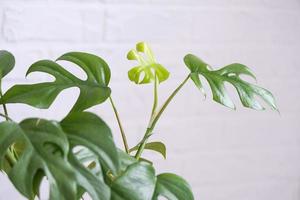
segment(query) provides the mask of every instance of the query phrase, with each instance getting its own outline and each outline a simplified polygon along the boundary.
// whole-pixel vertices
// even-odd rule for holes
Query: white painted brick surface
[[[165,99],[168,95],[186,75],[187,70],[182,61],[183,56],[190,52],[200,56],[213,66],[220,67],[233,62],[240,62],[249,66],[257,76],[259,84],[271,90],[277,98],[281,114],[270,111],[258,112],[242,108],[235,91],[229,86],[229,91],[237,105],[238,111],[232,111],[213,102],[206,83],[208,96],[206,102],[191,82],[187,84],[165,112],[156,128],[153,140],[163,140],[168,147],[168,158],[165,162],[159,155],[149,153],[145,154],[153,159],[159,172],[175,172],[186,178],[192,185],[197,200],[300,200],[300,125],[299,121],[300,107],[300,66],[299,62],[300,42],[300,0],[147,0],[0,0],[0,49],[7,49],[15,54],[17,62],[14,72],[8,75],[4,84],[5,89],[16,83],[32,82],[49,80],[49,76],[42,74],[34,74],[25,79],[24,75],[30,64],[40,59],[54,59],[67,51],[86,51],[100,55],[110,64],[112,71],[112,83],[113,95],[124,122],[124,127],[127,132],[130,145],[134,145],[142,137],[148,118],[152,102],[152,88],[148,86],[142,87],[134,85],[127,80],[127,70],[136,64],[125,59],[126,52],[134,46],[137,41],[144,40],[151,43],[159,61],[170,69],[171,75],[170,80],[160,86],[160,100]],[[22,105],[7,105],[12,118],[19,121],[27,117],[40,116],[50,119],[61,119],[68,112],[78,93],[77,89],[69,89],[61,94],[49,110],[40,110]],[[112,128],[117,144],[121,147],[121,141],[112,111],[108,103],[90,109],[105,119]],[[0,175],[0,200],[23,200],[4,175]],[[68,69],[78,72],[69,65]]]

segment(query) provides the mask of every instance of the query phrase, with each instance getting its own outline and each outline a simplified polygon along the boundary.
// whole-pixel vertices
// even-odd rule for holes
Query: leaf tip
[[[130,60],[136,60],[137,58],[137,54],[136,50],[133,49],[131,50],[127,53],[127,59]]]
[[[136,50],[139,52],[143,52],[144,54],[145,50],[145,47],[148,46],[146,42],[140,41],[142,42],[138,42],[136,45]]]

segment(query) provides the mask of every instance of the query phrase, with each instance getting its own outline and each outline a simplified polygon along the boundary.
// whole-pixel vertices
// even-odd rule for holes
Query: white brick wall
[[[257,75],[259,84],[271,90],[277,98],[281,116],[272,111],[258,112],[242,108],[234,91],[230,91],[239,108],[236,112],[220,106],[210,100],[211,96],[205,101],[192,83],[187,84],[167,110],[157,127],[155,139],[164,141],[168,149],[168,158],[165,162],[157,155],[150,154],[159,172],[166,171],[174,172],[183,176],[192,184],[197,200],[300,200],[300,125],[299,121],[300,107],[300,72],[299,67],[300,37],[300,0],[134,0],[0,0],[0,49],[8,49],[16,55],[17,63],[14,72],[7,77],[4,84],[6,88],[15,83],[46,80],[48,76],[36,74],[25,80],[24,75],[29,65],[36,60],[44,58],[54,59],[63,53],[71,50],[88,51],[102,56],[112,67],[112,82],[113,96],[119,109],[126,130],[129,134],[130,145],[134,145],[142,135],[147,122],[151,104],[151,86],[139,87],[127,81],[127,70],[135,64],[127,61],[125,57],[127,50],[133,47],[136,42],[142,40],[150,42],[159,59],[171,72],[170,81],[161,85],[161,100],[181,81],[187,72],[181,60],[186,53],[191,52],[201,57],[212,65],[218,67],[234,62],[239,62],[249,65]],[[18,120],[31,116],[41,116],[51,119],[60,119],[66,114],[74,100],[74,94],[79,93],[75,88],[62,93],[50,110],[43,111],[22,105],[8,105],[11,118]],[[92,109],[104,118],[112,127],[117,143],[121,145],[119,134],[111,108],[106,103]],[[23,199],[14,189],[5,176],[0,175],[0,200],[12,199],[17,200]]]

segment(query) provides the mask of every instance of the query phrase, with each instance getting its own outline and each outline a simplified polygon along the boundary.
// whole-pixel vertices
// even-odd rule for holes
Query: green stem
[[[7,121],[9,120],[7,108],[5,104],[1,104],[3,105],[4,114]],[[2,99],[2,93],[0,94],[1,96]]]
[[[153,104],[151,115],[150,121],[149,123],[151,123],[151,120],[152,122],[154,116],[155,116],[156,111],[158,102],[158,90],[157,92],[158,86],[158,80],[156,75],[155,73],[155,77],[154,88],[153,95],[154,99]]]
[[[7,108],[5,104],[4,103],[2,104],[5,116],[6,120],[8,121],[9,120]],[[2,98],[3,97],[2,90],[2,83],[0,78],[0,97]]]
[[[183,87],[190,77],[190,75],[188,75],[184,80],[172,93],[167,99],[165,102],[154,117],[153,118],[153,119],[150,123],[148,127],[142,140],[140,143],[138,150],[135,156],[136,159],[139,159],[145,147],[146,143],[148,139],[151,135],[153,130],[154,129],[157,122],[161,116],[164,111],[172,100],[180,90]]]
[[[5,158],[10,166],[12,168],[16,162],[16,161],[13,155],[12,154],[13,150],[14,151],[12,147],[10,147],[7,151],[6,155],[5,153]],[[2,107],[3,105],[4,114],[0,113],[0,116],[4,117],[6,120],[7,121],[12,121],[10,117],[9,119],[7,108],[5,104],[3,102]],[[2,90],[2,83],[0,78],[0,95],[1,99],[3,97]]]
[[[0,113],[0,117],[2,117],[6,119],[8,122],[8,120],[13,121],[10,117],[4,114]]]
[[[126,135],[122,126],[120,118],[118,112],[112,99],[110,95],[109,99],[116,117],[118,124],[121,134],[124,146],[126,153],[130,154],[129,153],[129,149],[127,141]]]

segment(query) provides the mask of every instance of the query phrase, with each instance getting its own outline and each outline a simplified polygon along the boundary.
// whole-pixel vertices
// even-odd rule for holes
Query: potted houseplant
[[[243,106],[257,110],[264,110],[263,106],[255,99],[259,97],[273,109],[277,110],[273,95],[267,90],[243,80],[239,75],[245,75],[255,78],[254,74],[243,64],[234,63],[214,71],[211,66],[203,61],[195,55],[189,54],[184,57],[184,62],[188,70],[187,76],[162,104],[158,107],[158,87],[160,83],[166,81],[169,76],[168,70],[157,62],[148,44],[141,42],[127,54],[128,60],[137,60],[139,65],[128,71],[128,78],[136,84],[153,84],[154,92],[154,100],[149,123],[145,130],[144,136],[136,146],[130,148],[109,88],[110,72],[108,64],[101,58],[92,54],[81,52],[72,52],[64,54],[55,61],[47,60],[40,60],[30,66],[26,75],[35,72],[42,72],[53,76],[55,81],[23,85],[15,85],[4,93],[0,92],[1,97],[0,102],[3,107],[3,113],[0,114],[3,120],[0,124],[0,165],[2,172],[7,174],[10,180],[17,190],[28,199],[39,197],[39,189],[42,181],[45,176],[50,184],[49,200],[70,200],[81,199],[86,192],[95,200],[154,200],[162,196],[170,200],[190,200],[194,199],[191,187],[183,178],[171,173],[156,174],[152,162],[141,156],[144,150],[149,149],[166,156],[166,147],[162,142],[150,140],[153,131],[162,114],[178,92],[182,89],[186,82],[190,80],[205,94],[200,78],[202,75],[208,82],[213,96],[213,100],[229,108],[236,109],[224,86],[225,82],[234,85]],[[76,86],[80,91],[80,95],[71,110],[62,121],[52,121],[40,118],[32,118],[17,122],[9,117],[6,104],[15,103],[23,103],[37,108],[48,109],[62,90]],[[118,123],[124,145],[124,150],[118,149],[114,143],[111,131],[105,122],[98,116],[85,110],[107,100],[110,101]],[[6,51],[0,51],[0,81],[13,69],[15,62],[13,55]],[[87,80],[79,79],[58,63],[62,60],[68,61],[80,67],[87,75]]]

